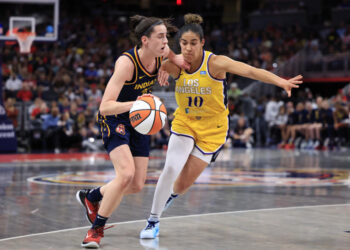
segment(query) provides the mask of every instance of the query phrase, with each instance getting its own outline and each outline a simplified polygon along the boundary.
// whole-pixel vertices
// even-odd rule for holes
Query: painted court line
[[[350,203],[346,204],[342,204],[322,205],[306,206],[288,207],[276,208],[258,209],[248,210],[232,211],[212,213],[200,214],[187,215],[183,216],[179,216],[165,217],[160,219],[161,221],[185,218],[208,216],[218,215],[233,214],[239,214],[255,212],[281,211],[285,210],[306,209],[329,207],[350,206]],[[0,239],[0,242],[5,241],[18,239],[36,236],[51,234],[63,232],[67,232],[77,230],[90,228],[90,226],[83,226],[85,227],[80,227],[53,231],[26,235]],[[141,222],[145,222],[147,220],[145,219],[141,220],[138,220],[122,222],[112,223],[108,223],[108,225],[119,225],[135,223]]]

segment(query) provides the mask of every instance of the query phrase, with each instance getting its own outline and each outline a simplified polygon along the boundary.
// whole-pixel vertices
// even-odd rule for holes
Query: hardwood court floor
[[[214,165],[208,167],[188,193],[178,198],[163,216],[160,229],[160,237],[155,240],[139,240],[138,236],[150,211],[155,185],[164,163],[165,151],[153,151],[145,188],[138,194],[126,196],[117,211],[111,216],[109,223],[116,226],[106,231],[101,243],[101,249],[350,249],[350,156],[349,151],[316,152],[312,151],[289,151],[265,149],[245,150],[232,150],[228,149],[223,151]],[[82,209],[75,199],[75,194],[78,189],[98,185],[114,177],[113,168],[105,154],[69,154],[53,155],[0,155],[0,249],[81,249],[80,244],[84,237],[89,226]]]

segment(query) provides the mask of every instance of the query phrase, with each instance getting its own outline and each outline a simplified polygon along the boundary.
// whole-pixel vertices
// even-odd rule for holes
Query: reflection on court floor
[[[155,184],[158,179],[165,160],[165,151],[152,151],[146,186],[139,194],[126,196],[118,210],[110,217],[110,223],[116,223],[116,227],[106,231],[102,244],[102,249],[280,249],[347,249],[350,244],[350,215],[349,168],[350,156],[349,151],[319,152],[311,152],[268,150],[224,150],[215,164],[207,168],[187,194],[179,197],[165,214],[161,224],[160,238],[155,241],[140,241],[137,236],[143,227],[151,207]],[[81,207],[75,200],[75,192],[82,187],[101,185],[114,177],[113,167],[105,154],[88,154],[52,155],[9,156],[4,154],[0,158],[0,191],[1,203],[0,218],[2,222],[0,229],[0,243],[2,249],[78,249],[88,226]]]

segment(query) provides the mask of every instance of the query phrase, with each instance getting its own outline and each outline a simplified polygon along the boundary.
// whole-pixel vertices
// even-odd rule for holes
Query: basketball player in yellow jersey
[[[217,154],[225,142],[228,131],[228,117],[225,73],[230,73],[239,75],[275,85],[285,89],[290,97],[292,88],[298,88],[298,84],[302,83],[302,75],[297,76],[288,80],[283,79],[272,73],[265,70],[256,68],[220,55],[215,55],[203,49],[204,44],[203,31],[201,26],[202,18],[198,15],[188,13],[185,17],[185,25],[179,30],[178,35],[182,54],[187,62],[191,64],[190,71],[182,70],[171,62],[167,61],[163,63],[161,69],[164,70],[160,83],[165,84],[168,74],[173,76],[176,80],[175,94],[178,107],[175,113],[175,117],[172,123],[171,135],[168,145],[168,150],[164,169],[158,181],[155,192],[150,216],[146,228],[141,231],[140,238],[156,238],[159,233],[159,219],[164,208],[166,209],[177,195],[185,193],[210,162],[215,160]]]

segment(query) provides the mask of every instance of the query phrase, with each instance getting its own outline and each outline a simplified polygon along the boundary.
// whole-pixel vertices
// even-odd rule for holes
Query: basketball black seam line
[[[151,128],[147,133],[148,134],[152,129],[154,125],[156,118],[157,107],[156,102],[154,97],[153,100],[155,109],[153,110],[155,110],[155,114]]]

